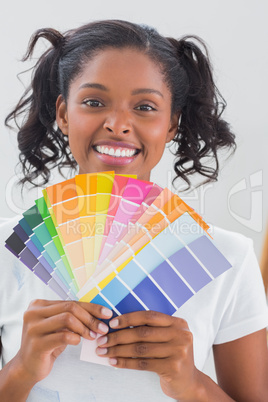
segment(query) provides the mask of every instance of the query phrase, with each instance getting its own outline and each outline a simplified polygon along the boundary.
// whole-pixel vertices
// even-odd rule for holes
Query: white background
[[[5,129],[3,120],[22,93],[23,87],[15,75],[29,67],[19,61],[25,52],[29,38],[36,29],[43,27],[52,27],[63,31],[97,19],[123,19],[154,26],[164,35],[178,37],[187,34],[200,35],[208,45],[214,68],[216,82],[228,105],[224,116],[230,123],[237,137],[238,149],[235,155],[222,164],[222,168],[218,183],[197,190],[188,194],[179,194],[204,217],[207,222],[242,233],[253,238],[257,255],[260,257],[267,216],[267,182],[268,164],[267,158],[268,140],[267,136],[268,48],[267,0],[232,0],[160,1],[151,0],[121,1],[65,1],[42,1],[25,0],[20,2],[7,2],[1,7],[0,26],[1,33],[0,116],[1,131],[0,140],[0,212],[0,218],[7,218],[23,211],[40,195],[40,190],[25,191],[23,200],[20,191],[15,184],[14,168],[18,160],[16,145],[16,134]],[[172,164],[172,155],[167,150],[161,163],[153,173],[152,179],[163,185],[169,185],[171,180]],[[254,187],[250,189],[250,177],[255,173],[252,179]],[[55,182],[61,179],[54,174]]]

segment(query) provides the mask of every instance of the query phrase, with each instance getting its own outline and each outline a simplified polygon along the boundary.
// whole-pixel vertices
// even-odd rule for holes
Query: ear
[[[167,135],[166,142],[167,143],[174,139],[178,131],[178,123],[180,119],[180,113],[176,114],[174,113],[172,117],[171,117],[169,130]]]
[[[58,126],[64,135],[68,135],[68,122],[67,107],[66,102],[62,95],[59,95],[56,102],[56,121],[58,125]]]

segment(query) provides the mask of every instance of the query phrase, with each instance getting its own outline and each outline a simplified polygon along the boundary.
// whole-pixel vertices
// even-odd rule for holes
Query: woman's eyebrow
[[[163,99],[163,94],[159,91],[154,89],[148,88],[139,88],[134,90],[133,90],[131,94],[134,95],[140,94],[153,93],[158,95],[162,97]]]
[[[163,94],[159,91],[155,89],[149,88],[137,88],[130,93],[133,95],[143,94],[150,93],[154,93],[163,98]],[[108,92],[109,90],[108,88],[101,84],[97,83],[83,83],[79,88],[79,89],[88,88],[92,88],[97,89]]]
[[[79,89],[88,88],[92,88],[99,89],[105,91],[109,91],[108,88],[101,84],[97,83],[86,83],[82,84],[79,88]]]

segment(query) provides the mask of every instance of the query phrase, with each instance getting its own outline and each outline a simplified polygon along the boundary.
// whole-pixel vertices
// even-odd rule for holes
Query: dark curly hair
[[[202,40],[195,36],[187,36],[177,39],[162,36],[153,28],[120,20],[104,20],[89,23],[78,28],[68,31],[64,34],[50,28],[40,29],[31,38],[27,52],[23,60],[30,58],[39,39],[44,38],[53,45],[40,57],[33,69],[32,81],[30,86],[25,92],[16,106],[6,118],[5,124],[10,127],[10,121],[14,120],[19,130],[18,135],[19,156],[24,176],[20,181],[22,183],[29,182],[35,185],[35,180],[40,174],[45,185],[50,179],[50,169],[57,166],[60,172],[65,165],[75,169],[76,163],[69,148],[68,139],[56,126],[56,99],[61,93],[67,101],[70,84],[79,74],[94,55],[103,49],[131,47],[137,49],[147,55],[160,67],[165,81],[172,95],[171,112],[181,114],[179,129],[174,139],[176,146],[174,169],[176,174],[176,178],[181,177],[191,187],[188,176],[196,172],[206,177],[205,182],[217,179],[219,169],[218,150],[223,147],[235,150],[235,137],[227,123],[221,117],[226,104],[214,83],[211,66],[206,46]],[[211,157],[214,162],[214,167],[208,166],[206,157]],[[21,115],[25,117],[20,125],[18,119]]]

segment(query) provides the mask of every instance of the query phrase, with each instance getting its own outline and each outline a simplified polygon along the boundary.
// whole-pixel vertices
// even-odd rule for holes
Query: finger
[[[61,332],[55,333],[47,335],[46,336],[42,338],[42,342],[39,342],[39,346],[38,347],[41,352],[46,352],[51,351],[59,347],[70,345],[77,345],[81,342],[81,337],[77,334],[67,331],[63,331]]]
[[[92,339],[96,338],[96,333],[90,329],[72,314],[68,312],[63,312],[65,313],[58,314],[44,320],[41,320],[38,324],[34,325],[35,329],[35,333],[41,335],[45,335],[66,330],[73,332],[84,338],[92,340]],[[27,331],[30,332],[30,329]]]
[[[178,330],[175,326],[167,327],[151,327],[144,325],[146,326],[133,327],[135,328],[121,329],[120,331],[116,331],[104,336],[98,337],[97,344],[102,347],[106,346],[107,347],[123,344],[127,344],[141,342],[168,342],[172,340],[181,336],[180,330]]]
[[[109,328],[108,326],[96,318],[94,314],[101,318],[106,319],[112,316],[112,311],[107,308],[100,305],[95,304],[91,303],[83,303],[71,301],[57,301],[51,302],[43,300],[39,301],[39,299],[29,311],[28,309],[24,315],[24,320],[29,322],[34,321],[32,315],[38,313],[38,318],[42,317],[42,318],[46,319],[53,316],[57,316],[62,313],[69,313],[73,315],[92,331],[98,333],[103,334],[108,332]]]
[[[119,345],[112,347],[107,348],[103,348],[97,347],[96,352],[99,356],[121,358],[129,358],[133,357],[138,358],[165,358],[172,357],[174,353],[174,346],[170,343],[133,343],[135,344]],[[176,351],[176,355],[178,355],[178,351]]]
[[[177,328],[189,329],[188,325],[186,321],[182,319],[177,317],[173,317],[156,311],[148,310],[150,311],[140,311],[124,314],[115,318],[111,320],[109,324],[111,328],[116,329],[125,328],[133,326],[140,326],[144,325],[155,326],[167,327],[176,324]]]
[[[168,370],[169,362],[170,364],[170,359],[160,359],[138,358],[119,358],[111,357],[113,358],[109,358],[109,364],[112,366],[119,368],[138,370],[145,371],[149,371],[158,373],[160,375],[164,375],[166,371],[167,372],[171,372]]]
[[[33,300],[30,304],[31,309],[32,308],[37,308],[41,307],[58,306],[59,309],[61,305],[65,305],[66,311],[73,307],[69,306],[75,305],[79,306],[91,314],[98,318],[102,319],[106,319],[111,318],[113,314],[112,310],[106,307],[102,306],[98,304],[84,302],[72,301],[68,300],[68,301],[55,300],[49,301],[51,300],[36,299],[38,300]]]

